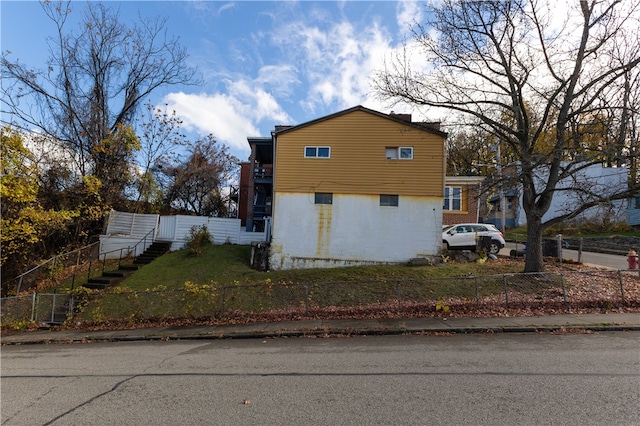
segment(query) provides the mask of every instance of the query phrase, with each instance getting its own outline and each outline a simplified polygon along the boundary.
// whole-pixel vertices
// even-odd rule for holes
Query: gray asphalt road
[[[193,341],[117,343],[112,344],[15,346],[2,348],[2,425],[196,425],[207,424],[232,425],[362,425],[367,424],[540,425],[544,424],[619,425],[640,424],[640,332],[610,332],[599,334],[501,334],[433,336],[385,336],[350,338]]]
[[[604,254],[600,253],[584,252],[580,253],[576,250],[563,249],[562,255],[564,259],[569,259],[586,264],[594,265],[618,270],[620,269],[625,270],[628,268],[628,264],[626,256]],[[516,248],[520,250],[523,248],[522,244],[518,244],[507,242],[506,246],[500,252],[501,255],[509,256],[511,250]]]

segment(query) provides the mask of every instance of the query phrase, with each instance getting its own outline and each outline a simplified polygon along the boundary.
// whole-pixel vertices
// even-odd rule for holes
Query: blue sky
[[[198,67],[204,78],[204,85],[196,87],[167,87],[155,93],[150,102],[161,105],[166,103],[179,114],[190,132],[204,135],[212,133],[243,161],[248,158],[247,136],[268,136],[275,125],[302,123],[356,105],[361,105],[387,113],[392,107],[376,100],[372,92],[371,79],[406,38],[410,37],[409,27],[415,21],[424,21],[424,2],[372,1],[313,2],[183,1],[129,1],[125,2],[104,2],[110,7],[118,7],[123,20],[134,20],[139,13],[145,17],[166,16],[168,34],[180,37],[181,42],[189,51],[189,63]],[[46,37],[52,34],[53,26],[36,1],[4,1],[0,2],[1,22],[1,47],[3,51],[10,50],[12,57],[37,68],[43,67],[47,57]],[[76,29],[78,16],[87,3],[75,0],[72,28]],[[395,106],[395,112],[419,112],[409,107]],[[428,116],[432,120],[439,120],[438,116]]]

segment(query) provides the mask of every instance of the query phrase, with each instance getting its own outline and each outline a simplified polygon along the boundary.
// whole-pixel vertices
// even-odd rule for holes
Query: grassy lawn
[[[311,308],[336,307],[348,307],[390,302],[397,299],[419,301],[460,297],[471,299],[475,298],[475,282],[473,276],[483,276],[481,295],[502,293],[503,287],[500,278],[492,275],[521,272],[523,265],[517,262],[498,261],[484,263],[449,263],[438,266],[376,266],[260,272],[249,267],[251,247],[235,245],[211,245],[204,248],[203,256],[191,257],[186,250],[166,254],[137,271],[114,288],[94,294],[79,317],[88,320],[182,317],[205,315],[215,312],[241,311],[246,312],[263,312],[273,309],[287,309],[294,306]]]
[[[483,264],[473,263],[450,263],[439,266],[423,266],[419,267],[399,266],[376,266],[260,272],[249,267],[250,247],[237,245],[213,245],[205,247],[203,256],[190,258],[185,250],[169,253],[157,259],[123,281],[119,287],[140,291],[157,288],[161,286],[169,290],[182,289],[186,280],[196,284],[238,285],[257,284],[268,282],[279,283],[323,283],[364,282],[368,283],[419,279],[424,278],[455,277],[473,275],[486,275],[522,272],[522,264],[491,262]]]

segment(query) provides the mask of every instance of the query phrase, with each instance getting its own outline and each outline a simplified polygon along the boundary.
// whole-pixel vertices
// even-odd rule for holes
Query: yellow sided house
[[[443,196],[445,173],[445,133],[439,130],[439,123],[413,123],[409,114],[386,114],[358,106],[296,126],[278,126],[273,133],[273,192],[269,265],[271,269],[285,269],[405,263],[415,258],[437,255],[441,247]]]

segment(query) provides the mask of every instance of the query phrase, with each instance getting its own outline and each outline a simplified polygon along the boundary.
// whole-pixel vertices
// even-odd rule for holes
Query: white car
[[[443,244],[445,248],[450,250],[457,249],[462,249],[475,250],[478,239],[482,236],[491,236],[491,242],[488,250],[492,254],[497,254],[505,245],[505,241],[502,232],[493,225],[489,224],[472,223],[470,224],[457,224],[443,230],[442,237]]]

